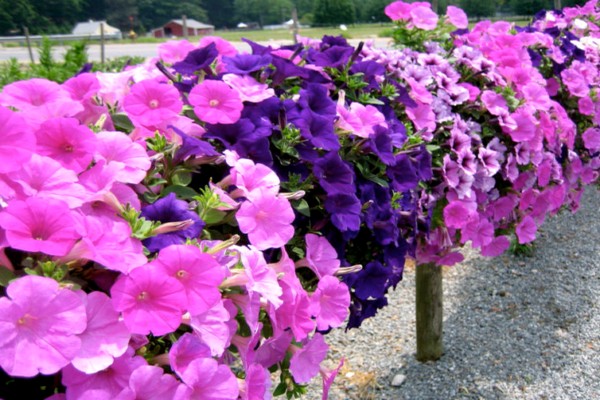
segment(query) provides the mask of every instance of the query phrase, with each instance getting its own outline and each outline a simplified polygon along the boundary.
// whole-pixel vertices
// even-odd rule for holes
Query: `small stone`
[[[400,374],[398,374],[394,376],[391,383],[391,386],[398,387],[402,385],[406,380],[406,375]]]

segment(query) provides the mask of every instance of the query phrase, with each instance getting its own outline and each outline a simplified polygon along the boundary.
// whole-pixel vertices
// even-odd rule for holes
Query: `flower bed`
[[[598,178],[600,142],[598,84],[599,41],[596,21],[600,15],[593,1],[580,8],[540,14],[528,28],[516,28],[505,22],[481,22],[468,31],[464,13],[453,6],[441,20],[425,4],[395,2],[386,11],[399,24],[394,38],[408,46],[394,50],[349,45],[343,38],[330,37],[275,49],[250,42],[252,54],[240,54],[222,38],[206,38],[197,46],[184,41],[162,44],[157,59],[119,73],[83,73],[60,85],[39,78],[10,84],[0,94],[1,156],[0,260],[5,295],[0,299],[1,367],[10,377],[46,379],[36,395],[75,398],[168,398],[261,399],[276,394],[299,395],[314,376],[322,375],[325,396],[337,372],[320,367],[328,351],[323,334],[342,325],[353,329],[386,305],[386,293],[400,282],[406,258],[448,266],[463,259],[457,249],[467,241],[490,257],[508,249],[513,232],[520,244],[531,242],[544,219],[566,206],[576,210],[582,190]],[[279,384],[271,389],[271,374],[278,371]],[[6,390],[20,390],[18,378]]]

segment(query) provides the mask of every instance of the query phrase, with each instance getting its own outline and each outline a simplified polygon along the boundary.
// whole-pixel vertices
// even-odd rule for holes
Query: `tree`
[[[355,22],[355,10],[353,0],[315,0],[314,19],[315,24],[320,25],[335,25]]]
[[[261,27],[265,25],[275,24],[279,24],[290,19],[293,6],[292,2],[289,0],[234,0],[234,4],[236,23],[243,22],[258,22]]]
[[[478,17],[476,18],[493,16],[496,11],[496,1],[476,0],[461,0],[460,5],[469,17]]]
[[[513,12],[518,15],[533,15],[541,10],[545,9],[548,10],[553,8],[553,0],[511,0],[509,4],[510,4]]]
[[[173,19],[180,19],[184,14],[188,18],[203,22],[208,21],[207,11],[195,1],[191,0],[138,0],[138,18],[141,25],[146,31],[160,26]]]
[[[236,24],[234,17],[234,0],[221,0],[217,1],[211,0],[204,0],[202,4],[207,13],[207,17],[209,22],[218,28],[232,28],[236,26]]]

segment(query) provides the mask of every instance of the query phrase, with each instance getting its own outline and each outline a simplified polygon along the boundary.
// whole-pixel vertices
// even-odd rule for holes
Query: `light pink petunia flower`
[[[225,74],[222,79],[233,89],[237,91],[242,101],[246,101],[252,103],[257,103],[272,97],[275,96],[274,90],[267,85],[259,82],[250,75],[246,75],[242,76],[234,74]]]
[[[170,365],[173,371],[175,371],[180,377],[184,374],[187,368],[192,361],[199,358],[211,358],[211,350],[197,335],[189,333],[185,333],[172,345],[168,355]]]
[[[27,162],[31,156],[32,152],[35,148],[36,138],[19,114],[1,106],[0,109],[0,159],[3,160],[0,164],[0,173],[6,173],[19,170],[23,163]]]
[[[306,258],[297,262],[296,266],[306,266],[313,270],[319,279],[324,278],[322,277],[332,275],[340,268],[340,262],[336,251],[325,237],[309,233],[305,235],[306,247]]]
[[[311,298],[313,314],[316,316],[317,329],[325,331],[330,328],[336,328],[342,325],[349,313],[350,299],[350,292],[346,284],[342,282],[337,278],[332,276],[324,276],[318,283],[317,288]]]
[[[390,19],[394,21],[403,20],[407,20],[411,18],[410,16],[411,4],[400,1],[396,1],[386,6],[384,12]]]
[[[201,399],[210,400],[226,400],[237,399],[239,394],[238,380],[227,365],[220,364],[215,360],[211,358],[200,358],[190,363],[182,378],[186,386],[182,385],[178,388],[173,400]]]
[[[212,124],[232,124],[236,122],[240,119],[243,105],[240,95],[225,82],[213,80],[205,80],[193,88],[189,95],[189,102],[194,108],[195,114],[203,121]]]
[[[133,270],[127,275],[120,276],[111,289],[114,309],[123,313],[124,323],[132,333],[162,335],[175,331],[181,323],[183,312],[187,307],[187,298],[184,288],[178,280],[168,275],[161,269],[151,264],[147,264]]]
[[[132,372],[129,379],[129,385],[120,393],[113,400],[161,400],[173,398],[178,387],[181,385],[173,375],[164,373],[162,367],[151,365],[142,365]]]
[[[135,355],[135,350],[129,347],[125,353],[114,361],[111,366],[103,370],[93,374],[87,374],[76,369],[71,365],[66,366],[62,372],[62,382],[66,389],[66,394],[67,400],[89,399],[100,400],[113,400],[124,389],[129,386],[130,377],[133,371],[142,366],[147,364],[143,357]]]
[[[205,47],[212,43],[214,43],[218,52],[220,56],[226,56],[230,57],[234,56],[238,54],[238,50],[231,43],[224,39],[220,37],[216,36],[203,36],[199,42],[199,47]]]
[[[466,13],[461,9],[450,4],[447,8],[446,15],[450,23],[459,29],[466,29],[468,26],[468,19]]]
[[[11,201],[8,206],[0,214],[0,227],[5,230],[6,238],[11,247],[21,250],[35,252],[42,252],[50,255],[61,256],[66,255],[80,237],[75,228],[75,224],[71,211],[63,201],[33,197],[24,201],[18,200]]]
[[[269,371],[264,367],[258,364],[251,364],[246,370],[246,376],[241,388],[240,393],[241,400],[268,400],[272,399],[272,395],[270,392],[271,383],[272,384]]]
[[[265,250],[269,248],[278,248],[283,246],[293,237],[294,231],[292,223],[295,217],[294,212],[288,200],[282,197],[275,196],[263,189],[259,189],[252,192],[247,199],[241,205],[236,215],[240,230],[248,235],[251,244],[261,250]]]
[[[438,21],[438,17],[436,13],[431,9],[431,5],[425,2],[426,6],[421,5],[415,7],[414,3],[410,11],[411,21],[414,26],[420,29],[427,30],[432,30],[436,28]]]
[[[337,111],[340,118],[338,122],[338,126],[343,129],[350,132],[356,136],[364,138],[367,138],[374,133],[374,127],[381,124],[385,126],[385,118],[382,113],[373,106],[369,105],[365,106],[356,102],[352,102],[348,111],[345,107],[338,104]]]
[[[11,282],[6,289],[7,297],[0,298],[0,361],[0,365],[10,376],[32,377],[38,374],[53,374],[67,365],[80,349],[81,341],[77,335],[86,329],[86,311],[82,298],[70,289],[60,288],[57,282],[50,278],[28,275]]]
[[[532,217],[526,215],[522,220],[516,227],[516,233],[519,243],[523,244],[531,242],[535,240],[537,231],[537,227],[535,222]]]
[[[321,363],[325,358],[330,347],[325,342],[323,335],[316,333],[310,340],[305,341],[304,346],[294,351],[290,361],[290,372],[291,372],[295,382],[302,384],[309,383],[312,378],[319,374]]]
[[[248,197],[251,192],[262,189],[266,193],[276,196],[279,191],[280,187],[280,180],[276,173],[271,169],[263,164],[259,163],[257,164],[253,161],[249,159],[240,159],[235,161],[231,170],[232,183],[240,189],[244,196]]]
[[[188,53],[196,49],[197,47],[186,40],[171,40],[158,45],[158,55],[160,59],[164,62],[169,64],[173,64],[184,59]]]
[[[160,83],[154,80],[144,80],[133,85],[129,94],[125,96],[122,106],[134,123],[138,123],[145,126],[152,125],[156,125],[169,120],[175,119],[182,109],[183,105],[179,92],[173,85]]]
[[[90,164],[92,160],[96,145],[96,136],[90,129],[83,125],[73,118],[57,118],[45,121],[36,132],[37,143],[36,152],[41,155],[47,156],[57,161],[64,167],[78,173],[84,171]]]
[[[110,298],[106,294],[96,291],[85,296],[86,304],[87,323],[86,330],[79,335],[81,342],[81,347],[79,351],[72,361],[72,365],[77,369],[88,374],[92,374],[107,368],[113,363],[114,359],[123,355],[128,348],[128,345],[131,335],[119,317],[118,313],[113,309]]]
[[[226,275],[225,269],[209,254],[202,253],[198,247],[190,245],[172,245],[160,250],[157,258],[151,263],[164,271],[164,273],[178,280],[184,287],[187,297],[188,311],[193,315],[199,314],[205,312],[218,303],[221,298],[221,294],[218,287],[222,282]]]
[[[119,171],[116,178],[118,182],[127,183],[138,183],[144,179],[151,166],[150,160],[144,148],[139,144],[131,140],[124,132],[103,131],[96,135],[98,139],[97,152],[94,158],[97,161],[104,160],[109,165],[113,164],[119,167]]]
[[[232,320],[232,316],[225,306],[224,301],[219,301],[215,306],[203,313],[192,316],[190,325],[193,329],[195,334],[199,336],[203,343],[209,346],[212,356],[221,356],[230,343],[231,338],[237,327],[230,326],[230,321]],[[234,319],[232,324],[237,324]]]

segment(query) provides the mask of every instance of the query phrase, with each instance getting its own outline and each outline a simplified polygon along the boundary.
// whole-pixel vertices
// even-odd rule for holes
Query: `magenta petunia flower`
[[[111,366],[103,370],[93,374],[87,374],[76,369],[71,365],[66,366],[62,372],[62,382],[66,389],[66,394],[67,400],[89,399],[100,400],[112,400],[128,386],[132,372],[138,368],[147,364],[143,357],[135,355],[135,350],[129,347],[125,353],[114,361]]]
[[[311,301],[313,305],[313,313],[316,317],[317,329],[324,331],[330,328],[336,328],[342,325],[348,315],[350,303],[350,293],[349,289],[345,283],[340,282],[338,278],[331,276],[325,276],[319,280],[317,288],[311,297]]]
[[[278,283],[276,272],[271,267],[267,265],[262,252],[251,246],[248,248],[242,247],[238,247],[240,254],[240,259],[244,267],[247,280],[245,284],[246,290],[250,293],[256,293],[262,296],[267,301],[277,308],[282,304],[281,298],[282,290]]]
[[[189,102],[194,108],[195,114],[203,121],[212,124],[232,124],[236,122],[240,119],[243,104],[238,92],[233,89],[224,82],[213,80],[205,80],[193,88],[189,95]]]
[[[241,400],[269,400],[273,398],[270,392],[270,388],[272,384],[269,371],[264,367],[258,364],[251,364],[246,370],[246,376],[240,392],[240,396]]]
[[[176,62],[181,61],[186,57],[189,52],[196,49],[197,47],[186,40],[172,40],[159,44],[157,48],[159,57],[164,63],[172,64]]]
[[[459,29],[464,29],[468,28],[468,19],[466,13],[461,9],[450,4],[447,8],[446,15],[450,23]]]
[[[431,9],[431,5],[426,2],[427,6],[421,5],[416,6],[414,4],[410,11],[411,21],[414,26],[420,29],[427,30],[432,30],[436,28],[438,21],[438,17],[436,13]]]
[[[226,400],[237,399],[239,394],[238,380],[227,365],[219,364],[216,360],[209,358],[202,358],[192,361],[183,375],[182,379],[187,386],[182,385],[178,388],[173,400],[199,399],[212,400]]]
[[[80,237],[75,228],[74,220],[70,209],[63,201],[33,197],[24,201],[16,200],[10,202],[7,208],[0,212],[0,227],[5,230],[6,239],[10,246],[16,249],[34,252],[42,252],[50,255],[61,256],[66,255]]]
[[[23,200],[30,197],[53,199],[63,201],[71,208],[76,208],[82,205],[84,201],[89,195],[87,191],[79,184],[77,175],[73,170],[65,168],[57,161],[48,157],[33,154],[28,162],[22,165],[20,170],[12,173],[8,178],[7,182],[14,190],[17,198]]]
[[[131,373],[128,386],[113,399],[118,400],[157,400],[172,399],[175,395],[177,388],[181,385],[173,375],[169,374],[165,374],[161,367],[152,365],[141,365]]]
[[[34,135],[30,130],[21,116],[14,112],[4,107],[0,107],[0,159],[3,160],[0,164],[0,173],[6,173],[20,170],[23,164],[31,157],[32,151],[35,147],[36,139]]]
[[[117,181],[124,183],[138,183],[144,179],[151,166],[150,160],[144,148],[139,144],[131,140],[126,134],[121,132],[104,131],[98,133],[96,136],[98,140],[97,149],[97,153],[94,157],[96,161],[105,160],[108,166],[113,164],[119,167],[119,171],[117,174]]]
[[[79,351],[72,361],[72,365],[77,369],[88,374],[95,373],[109,367],[113,362],[114,358],[117,358],[124,354],[127,349],[131,335],[122,321],[119,321],[119,314],[113,309],[110,298],[105,294],[96,290],[86,296],[86,303],[87,325],[86,330],[78,336],[81,340],[81,347]]]
[[[180,325],[183,313],[187,306],[187,297],[184,288],[178,280],[168,275],[161,269],[150,263],[132,270],[128,275],[121,275],[110,290],[113,300],[113,305],[116,310],[122,312],[125,324],[132,333],[162,335],[175,331]]]
[[[395,1],[395,2],[388,4],[385,8],[384,12],[391,20],[395,21],[402,20],[406,20],[410,19],[411,4],[400,1]]]
[[[199,358],[211,358],[211,353],[210,348],[196,335],[189,333],[184,333],[172,346],[168,355],[171,368],[180,376],[184,374],[187,368],[192,361]]]
[[[600,128],[593,127],[588,129],[583,133],[582,137],[585,148],[593,152],[600,150]]]
[[[230,56],[228,57],[234,56],[238,54],[238,50],[231,43],[224,39],[220,37],[216,36],[203,36],[199,42],[199,46],[204,47],[214,43],[218,52],[220,56]]]
[[[59,162],[62,166],[75,172],[79,173],[87,169],[92,160],[96,145],[96,136],[90,129],[83,125],[73,118],[56,118],[45,121],[36,132],[37,143],[36,152],[41,155],[47,156]]]
[[[252,192],[261,188],[266,193],[277,195],[280,188],[280,180],[276,173],[273,170],[261,163],[256,164],[251,159],[240,159],[235,161],[234,165],[230,172],[232,177],[233,184],[242,191],[243,195],[247,197]]]
[[[476,204],[457,200],[451,202],[443,209],[444,221],[447,227],[454,228],[462,229],[471,219],[477,218],[476,209]]]
[[[253,103],[258,103],[262,101],[275,96],[274,90],[267,85],[259,82],[250,75],[225,74],[222,78],[230,87],[238,92],[241,100]]]
[[[189,245],[172,245],[160,250],[158,257],[151,263],[164,271],[164,273],[178,280],[184,288],[187,296],[187,310],[193,315],[200,314],[205,312],[218,303],[221,298],[219,287],[226,275],[225,269],[209,254],[202,253],[198,247]]]
[[[288,200],[282,197],[275,196],[263,189],[259,189],[252,192],[247,199],[241,205],[236,215],[240,230],[248,235],[251,244],[261,250],[265,250],[269,248],[278,248],[283,246],[294,236],[294,229],[292,223],[295,217],[294,212]]]
[[[82,297],[69,289],[59,287],[58,283],[50,278],[28,275],[11,282],[6,289],[7,297],[0,298],[0,361],[0,365],[10,376],[33,377],[39,373],[52,374],[69,364],[80,348],[81,341],[78,335],[86,329],[86,312]]]
[[[325,358],[330,347],[325,342],[323,335],[316,333],[310,340],[306,341],[303,347],[294,351],[290,361],[290,372],[291,372],[295,382],[302,384],[310,383],[308,382],[319,373],[321,363]]]
[[[532,217],[526,215],[522,220],[516,227],[516,233],[519,243],[523,244],[531,242],[535,240],[537,231],[537,227],[535,222]]]
[[[129,94],[124,98],[123,107],[133,121],[143,125],[156,125],[175,118],[181,112],[183,105],[179,92],[173,85],[169,84],[160,83],[154,80],[144,80],[133,85]]]
[[[230,343],[231,337],[237,328],[237,322],[233,321],[235,325],[232,330],[229,323],[233,318],[221,300],[215,306],[203,313],[192,316],[190,324],[196,334],[210,349],[212,356],[221,356]]]
[[[340,268],[340,262],[336,251],[325,237],[309,233],[305,235],[306,247],[306,258],[297,262],[297,266],[307,266],[314,271],[319,279],[325,276],[332,275]]]
[[[305,339],[309,333],[313,331],[315,327],[315,321],[312,319],[310,310],[311,303],[307,293],[300,285],[290,285],[285,281],[280,282],[283,292],[282,298],[283,304],[275,310],[271,308],[269,312],[275,332],[280,332],[290,328],[296,340],[299,341]]]

